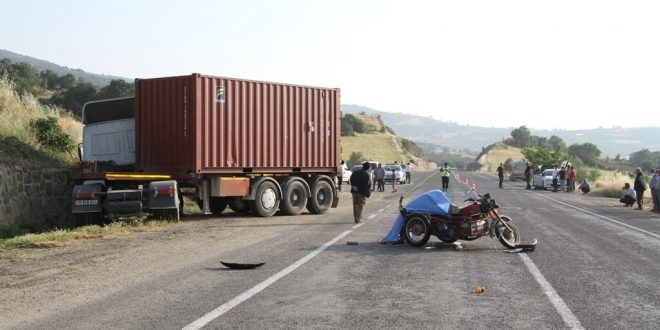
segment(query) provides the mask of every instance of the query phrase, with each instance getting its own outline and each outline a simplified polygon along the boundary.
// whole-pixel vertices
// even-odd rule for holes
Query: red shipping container
[[[135,115],[136,119],[136,169],[146,172],[212,174],[263,173],[335,173],[339,164],[340,146],[340,89],[303,86],[192,74],[187,76],[146,79],[136,79]]]

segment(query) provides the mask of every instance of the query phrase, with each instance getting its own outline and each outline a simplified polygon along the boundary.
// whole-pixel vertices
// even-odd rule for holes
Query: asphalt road
[[[379,240],[390,228],[398,210],[398,199],[403,194],[408,201],[420,193],[440,187],[440,175],[435,173],[414,173],[412,184],[398,186],[398,192],[374,193],[367,203],[364,225],[353,224],[349,193],[343,191],[341,207],[319,216],[275,217],[269,219],[230,217],[183,222],[175,235],[145,243],[125,243],[104,256],[108,260],[100,270],[88,275],[85,267],[99,266],[101,262],[78,268],[75,280],[82,288],[66,296],[71,289],[62,289],[65,300],[52,293],[57,284],[4,286],[3,293],[39,295],[53,296],[51,304],[41,302],[38,310],[28,310],[18,317],[14,309],[5,309],[10,322],[0,323],[0,328],[46,329],[51,328],[82,329],[112,328],[129,329],[237,329],[292,328],[315,329],[433,328],[454,329],[558,329],[562,328],[609,329],[657,329],[660,316],[660,216],[649,212],[620,207],[616,200],[558,192],[525,190],[522,182],[505,181],[504,189],[497,189],[496,177],[482,174],[460,173],[482,193],[489,192],[501,207],[501,213],[511,217],[521,233],[523,241],[538,239],[538,248],[533,253],[508,253],[498,240],[487,237],[462,243],[462,250],[433,238],[424,248],[380,244]],[[252,270],[228,270],[220,265],[219,260],[239,262],[266,262],[265,266]],[[465,198],[465,186],[452,179],[448,195],[459,206]],[[485,293],[472,293],[476,286],[486,287]],[[346,245],[353,240],[359,245]]]

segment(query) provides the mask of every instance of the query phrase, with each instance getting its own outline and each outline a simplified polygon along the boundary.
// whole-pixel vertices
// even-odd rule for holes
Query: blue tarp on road
[[[411,201],[406,205],[404,207],[408,213],[428,213],[442,215],[449,215],[450,201],[442,191],[438,189],[423,193]],[[400,238],[399,234],[403,228],[404,220],[402,215],[398,214],[394,224],[390,231],[383,239],[384,242],[398,242]]]

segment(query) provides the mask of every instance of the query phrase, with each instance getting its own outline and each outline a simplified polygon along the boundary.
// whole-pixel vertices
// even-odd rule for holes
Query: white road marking
[[[349,230],[340,234],[320,247],[305,256],[287,267],[274,275],[270,277],[215,309],[193,322],[184,327],[183,330],[196,330],[200,329],[210,322],[219,317],[263,290],[278,280],[292,272],[344,237],[353,232],[353,230]],[[356,224],[354,228],[358,227],[363,224]]]
[[[382,208],[380,209],[376,212],[380,213],[384,211],[386,209]]]
[[[571,311],[562,299],[536,266],[532,260],[524,253],[522,254],[518,254],[529,271],[543,290],[544,294],[548,297],[550,301],[562,318],[567,326],[572,329],[584,329],[583,327],[575,315]]]
[[[616,220],[576,206],[561,201],[538,193],[534,193],[539,196],[556,202],[575,209],[583,212],[589,214],[623,226],[640,232],[651,236],[660,239],[660,235],[656,234],[634,226]]]
[[[369,220],[375,218],[376,216],[376,214],[371,214],[368,218]]]

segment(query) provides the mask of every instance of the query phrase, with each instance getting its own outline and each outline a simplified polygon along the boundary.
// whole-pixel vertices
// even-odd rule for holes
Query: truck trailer
[[[204,214],[220,214],[228,206],[236,212],[269,217],[280,211],[285,214],[298,215],[306,209],[313,214],[320,214],[337,205],[336,178],[340,168],[340,89],[323,88],[193,74],[182,76],[135,80],[135,97],[87,102],[83,108],[83,143],[79,146],[80,162],[72,197],[72,211],[79,225],[104,223],[118,217],[151,215],[155,217],[178,220],[182,211],[184,194],[195,200]]]

